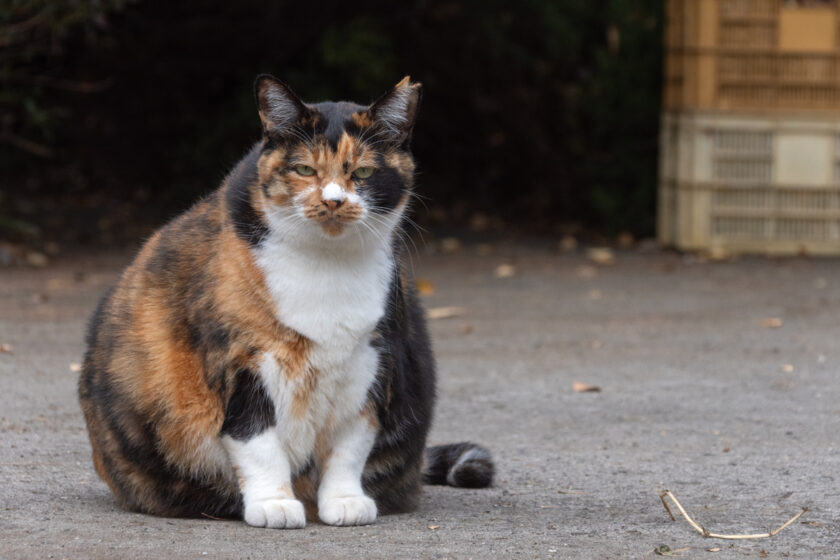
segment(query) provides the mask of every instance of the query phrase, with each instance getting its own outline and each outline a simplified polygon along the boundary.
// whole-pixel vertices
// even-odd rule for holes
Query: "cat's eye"
[[[360,167],[353,171],[352,176],[358,179],[364,179],[368,178],[372,175],[374,171],[374,167]]]
[[[297,165],[294,170],[299,174],[303,176],[311,176],[315,174],[315,170],[311,167],[306,165]]]

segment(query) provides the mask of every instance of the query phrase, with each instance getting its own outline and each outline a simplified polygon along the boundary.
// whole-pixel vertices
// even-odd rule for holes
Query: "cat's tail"
[[[493,481],[495,467],[489,452],[484,448],[476,444],[467,442],[427,447],[425,451],[425,463],[423,473],[424,484],[449,485],[455,487],[480,488],[490,486]]]

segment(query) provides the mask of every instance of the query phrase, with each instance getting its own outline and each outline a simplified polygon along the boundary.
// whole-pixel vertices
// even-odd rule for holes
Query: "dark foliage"
[[[450,224],[466,223],[476,212],[491,216],[491,222],[550,232],[574,222],[609,234],[624,229],[650,234],[653,225],[660,90],[662,0],[491,0],[382,2],[136,1],[59,2],[2,0],[0,40],[0,216],[40,226],[48,237],[89,243],[133,238],[213,188],[260,132],[251,90],[254,77],[264,71],[282,78],[307,100],[342,99],[370,102],[407,73],[424,84],[424,98],[414,148],[420,167],[419,187],[434,215]]]

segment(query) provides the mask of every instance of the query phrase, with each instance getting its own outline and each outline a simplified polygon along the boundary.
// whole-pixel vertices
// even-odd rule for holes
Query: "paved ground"
[[[619,253],[613,266],[594,266],[581,254],[555,254],[546,249],[510,246],[480,257],[469,246],[457,255],[428,255],[415,259],[417,274],[436,289],[426,300],[428,307],[463,306],[466,315],[431,322],[442,378],[433,442],[469,439],[485,443],[497,456],[499,475],[495,489],[473,491],[429,487],[418,513],[381,518],[373,527],[343,529],[312,525],[301,531],[282,532],[250,528],[239,522],[161,519],[121,512],[93,471],[75,391],[76,377],[70,366],[80,361],[84,324],[97,299],[127,259],[124,255],[66,258],[45,269],[0,269],[0,344],[12,344],[12,353],[0,353],[0,558],[654,558],[654,548],[664,544],[690,558],[840,558],[840,260],[748,259],[733,263],[705,264],[668,254]],[[669,487],[693,515],[713,532],[760,532],[780,524],[806,505],[811,511],[773,539],[734,542],[703,539],[683,521],[671,522],[658,500],[658,491]],[[574,393],[573,380],[599,386],[600,393]],[[515,264],[514,276],[498,279],[493,274],[499,264]],[[768,328],[767,318],[781,318],[781,328]]]

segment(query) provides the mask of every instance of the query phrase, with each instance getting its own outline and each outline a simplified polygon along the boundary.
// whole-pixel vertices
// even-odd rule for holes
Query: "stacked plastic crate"
[[[840,254],[840,7],[837,0],[667,0],[665,83],[662,125],[658,231],[661,242],[684,249],[703,249],[733,252]]]

